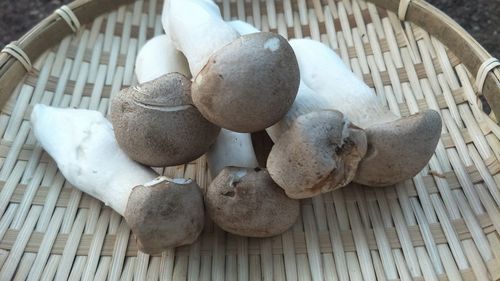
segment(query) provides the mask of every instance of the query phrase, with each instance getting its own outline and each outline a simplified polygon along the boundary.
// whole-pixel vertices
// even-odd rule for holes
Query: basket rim
[[[378,6],[396,13],[400,12],[400,5],[403,5],[403,14],[404,20],[414,23],[422,28],[438,39],[454,53],[472,74],[477,74],[484,62],[492,58],[491,54],[457,23],[446,14],[431,4],[423,0],[367,0]],[[57,13],[52,13],[14,42],[27,56],[33,62],[47,50],[68,35],[74,32],[71,26]],[[28,71],[21,61],[9,54],[1,52],[0,57],[0,107],[4,106],[15,88]],[[136,0],[92,0],[88,1],[76,0],[66,5],[83,25],[89,23],[98,16],[121,6],[133,3]],[[496,67],[488,72],[484,80],[483,93],[497,119],[500,120],[500,69]]]

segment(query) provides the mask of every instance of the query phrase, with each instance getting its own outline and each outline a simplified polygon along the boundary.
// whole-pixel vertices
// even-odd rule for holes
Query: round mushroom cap
[[[293,103],[297,93],[300,79],[298,65],[294,52],[286,40],[281,36],[274,33],[261,32],[242,36],[215,52],[204,67],[196,77],[192,86],[192,95],[194,104],[207,119],[221,127],[238,132],[255,132],[266,128],[276,123],[286,114]]]
[[[353,181],[364,185],[375,186],[385,186],[394,184],[411,178],[424,168],[432,156],[438,143],[441,133],[442,124],[440,114],[433,110],[427,110],[420,113],[404,118],[389,122],[374,125],[365,129],[367,136],[368,146],[368,150],[365,157],[359,164],[356,176]]]
[[[294,224],[300,213],[300,206],[299,202],[286,196],[281,188],[274,183],[265,169],[256,168],[254,169],[248,168],[226,167],[214,179],[207,189],[205,196],[205,205],[210,218],[225,231],[238,235],[253,237],[268,237],[277,235],[284,232]]]
[[[283,188],[289,197],[298,199],[312,197],[321,193],[330,191],[347,185],[355,176],[358,164],[366,153],[367,145],[366,135],[363,130],[346,120],[341,112],[334,110],[322,110],[301,115],[295,120],[287,131],[281,135],[270,152],[267,162],[267,168],[272,178],[279,186]]]
[[[196,159],[206,152],[217,137],[220,128],[206,120],[192,104],[189,96],[191,83],[187,78],[178,73],[169,73],[149,82],[122,90],[112,101],[110,115],[117,141],[121,148],[133,159],[143,164],[151,166],[172,166],[186,163]]]
[[[204,213],[203,196],[199,187],[194,181],[182,179],[169,179],[165,177],[159,177],[152,181],[143,185],[134,187],[128,200],[124,216],[129,226],[136,237],[139,250],[149,254],[156,254],[170,248],[193,243],[202,231],[204,224]]]

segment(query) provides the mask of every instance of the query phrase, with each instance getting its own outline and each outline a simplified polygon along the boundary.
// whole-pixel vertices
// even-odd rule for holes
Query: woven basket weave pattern
[[[360,0],[325,1],[313,0],[223,1],[219,3],[225,20],[238,19],[248,21],[264,31],[274,31],[288,38],[309,37],[323,42],[340,54],[345,63],[375,91],[382,102],[394,113],[404,116],[429,108],[437,110],[443,118],[443,132],[435,154],[426,168],[411,180],[387,188],[373,188],[351,185],[337,191],[301,201],[301,215],[294,227],[280,236],[264,239],[246,238],[225,233],[208,219],[203,233],[195,244],[172,249],[157,256],[149,256],[137,251],[135,239],[122,217],[98,201],[72,187],[59,172],[55,163],[40,147],[31,131],[29,117],[34,104],[41,103],[57,106],[87,108],[107,113],[111,97],[123,87],[135,84],[134,67],[136,54],[146,40],[163,32],[160,20],[162,2],[155,0],[139,1],[98,17],[71,36],[67,36],[33,63],[33,68],[15,89],[0,115],[0,280],[94,280],[262,280],[461,280],[487,280],[500,278],[500,128],[482,112],[477,100],[474,77],[455,55],[426,31],[409,22],[400,22],[397,14]],[[205,156],[189,164],[156,170],[168,176],[194,178],[203,189],[210,181]]]

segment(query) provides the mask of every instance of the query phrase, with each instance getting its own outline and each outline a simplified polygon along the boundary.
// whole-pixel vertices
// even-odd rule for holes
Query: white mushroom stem
[[[375,124],[393,121],[400,118],[383,107],[374,92],[349,69],[335,52],[325,45],[317,41],[306,39],[293,39],[289,41],[296,55],[300,69],[301,81],[314,91],[316,96],[322,97],[326,101],[329,108],[339,110],[349,117],[352,122],[362,128],[367,128]]]
[[[209,58],[215,51],[237,39],[239,35],[233,28],[223,21],[220,11],[216,4],[209,0],[166,0],[164,4],[162,15],[162,23],[166,33],[170,35],[172,40],[178,49],[184,53],[189,63],[191,73],[195,78],[201,70],[206,64]]]
[[[224,168],[229,166],[243,168],[255,168],[259,166],[252,144],[251,135],[247,133],[239,133],[224,129],[222,129],[216,141],[208,152],[207,157],[210,172],[213,178],[219,174]]]
[[[145,43],[145,44],[140,50],[136,59],[135,71],[137,79],[140,84],[153,80],[165,74],[173,72],[178,72],[191,79],[191,74],[190,74],[186,59],[176,48],[171,40],[169,35],[164,34],[154,37]]]
[[[252,25],[246,22],[238,20],[233,20],[235,21],[228,21],[227,24],[228,24],[235,30],[240,34],[240,36],[256,33],[261,32],[261,31],[256,28]]]
[[[134,187],[149,182],[158,176],[154,171],[131,160],[119,147],[116,141],[111,124],[100,112],[81,109],[61,109],[38,104],[34,107],[31,118],[35,136],[42,146],[56,162],[60,170],[67,180],[77,188],[103,202],[120,214],[124,215],[129,197]]]

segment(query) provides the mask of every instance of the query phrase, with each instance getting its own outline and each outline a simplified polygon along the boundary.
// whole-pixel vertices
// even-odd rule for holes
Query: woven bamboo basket
[[[72,187],[59,172],[55,163],[38,145],[30,129],[29,116],[34,103],[42,103],[56,106],[87,108],[107,112],[111,96],[121,88],[136,83],[133,70],[136,53],[147,39],[163,32],[160,22],[161,0],[89,0],[74,2],[52,14],[0,54],[0,136],[0,280],[133,280],[484,280],[500,279],[500,131],[494,113],[500,117],[500,71],[487,52],[450,18],[423,1],[364,0],[218,0],[224,18],[245,20],[266,31],[274,31],[286,37],[309,37],[323,42],[338,52],[346,63],[384,100],[391,111],[404,116],[429,108],[439,111],[444,122],[441,140],[428,166],[412,179],[397,185],[383,188],[348,186],[337,191],[301,201],[301,216],[292,229],[277,237],[262,239],[240,237],[226,233],[207,219],[205,230],[196,243],[166,251],[155,257],[137,251],[135,239],[122,217],[98,201]],[[205,157],[191,163],[157,170],[165,175],[194,178],[203,189],[210,182]],[[484,95],[492,111],[482,108]]]

